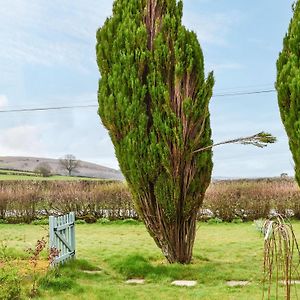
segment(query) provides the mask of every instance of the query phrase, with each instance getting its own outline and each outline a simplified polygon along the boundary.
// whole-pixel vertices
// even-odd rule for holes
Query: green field
[[[168,265],[141,223],[137,225],[119,224],[89,224],[76,225],[77,263],[60,269],[62,276],[45,284],[40,287],[40,295],[37,299],[151,299],[180,299],[184,300],[193,299],[222,299],[226,300],[261,299],[262,293],[262,269],[263,239],[252,223],[236,224],[210,224],[200,223],[195,244],[194,259],[192,265]],[[47,228],[36,225],[0,225],[0,239],[5,240],[11,252],[16,256],[24,256],[24,248],[33,247],[36,240],[47,235]],[[197,280],[197,286],[192,288],[171,286],[171,281],[180,279]],[[228,280],[248,280],[252,282],[250,286],[230,288],[225,284]],[[130,278],[144,278],[146,281],[144,285],[126,285],[125,280]],[[102,271],[98,274],[85,274],[82,269],[91,269],[99,267]],[[294,225],[299,238],[300,228],[300,221]]]
[[[45,180],[61,180],[65,181],[72,180],[102,180],[98,178],[92,178],[82,177],[72,176],[52,175],[48,177],[43,177],[33,172],[17,171],[9,170],[5,170],[1,169],[0,172],[0,180],[32,180],[36,181]]]

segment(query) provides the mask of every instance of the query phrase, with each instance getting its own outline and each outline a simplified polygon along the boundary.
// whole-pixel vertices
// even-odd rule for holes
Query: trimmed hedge
[[[99,219],[115,220],[120,219],[138,219],[131,196],[125,183],[114,182],[107,183],[100,181],[54,181],[0,181],[0,223],[29,223],[35,220],[43,219],[49,215],[60,215],[72,211],[76,212],[77,219],[81,219],[88,223],[95,222]],[[207,191],[203,205],[199,213],[199,219],[204,220],[211,218],[216,218],[230,222],[237,219],[248,221],[266,217],[271,213],[278,212],[286,216],[293,215],[300,220],[300,191],[294,180],[282,179],[265,179],[263,180],[249,180],[221,181],[212,183]]]
[[[244,180],[222,181],[211,184],[207,191],[203,207],[209,210],[213,216],[229,222],[233,221],[235,219],[241,219],[244,221],[250,221],[261,218],[267,218],[270,214],[278,212],[287,217],[295,216],[296,218],[300,218],[300,191],[296,181],[289,179],[259,179],[257,180]]]

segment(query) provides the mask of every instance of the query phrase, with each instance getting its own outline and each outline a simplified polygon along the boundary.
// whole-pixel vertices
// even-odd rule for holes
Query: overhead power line
[[[24,112],[34,112],[41,111],[62,110],[73,109],[90,108],[94,108],[99,106],[96,104],[85,104],[81,105],[71,105],[59,106],[39,107],[25,108],[13,109],[15,108],[0,110],[0,113]],[[221,97],[243,96],[245,95],[263,94],[272,93],[276,91],[275,89],[269,89],[267,90],[243,91],[237,92],[218,94],[214,94],[212,98]]]
[[[276,91],[275,89],[271,89],[267,90],[260,90],[256,91],[242,92],[234,92],[230,93],[218,94],[213,95],[213,97],[222,97],[235,96],[248,95],[259,94],[272,93]]]
[[[19,109],[18,109],[0,110],[0,113],[15,112],[28,112],[41,111],[58,110],[70,109],[81,108],[85,108],[98,107],[98,105],[94,105],[90,104],[92,105],[84,105],[66,106],[46,107],[27,108]]]
[[[240,91],[245,91],[258,90],[273,89],[274,87],[274,83],[271,83],[267,84],[263,84],[247,85],[239,86],[224,88],[219,89],[215,90],[215,92],[220,93],[232,93]]]

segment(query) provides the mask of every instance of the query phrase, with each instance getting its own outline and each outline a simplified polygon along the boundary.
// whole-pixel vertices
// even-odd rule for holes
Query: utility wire
[[[19,109],[1,110],[0,109],[0,113],[15,112],[26,112],[41,111],[58,110],[70,109],[79,108],[85,108],[98,107],[98,105],[94,105],[90,104],[92,105],[85,105],[69,106],[65,106],[49,107],[29,108]]]
[[[84,100],[78,101],[72,101],[72,106],[94,104],[98,102],[94,99],[89,99],[91,100],[85,99]],[[56,107],[56,106],[60,107],[61,105],[61,100],[60,102],[56,101],[50,101],[52,102],[47,102],[43,103],[43,106],[46,107]],[[5,110],[18,109],[23,109],[24,107],[25,106],[21,104],[18,104],[14,105],[5,105]],[[26,109],[39,107],[37,106],[40,105],[36,102],[31,102],[26,105]],[[67,102],[65,105],[67,106]],[[64,104],[63,105],[64,107]]]
[[[231,87],[225,88],[217,89],[217,92],[233,92],[238,91],[255,90],[266,89],[270,89],[274,88],[274,83],[270,83],[266,84],[263,84],[247,85]]]
[[[231,93],[217,94],[213,95],[213,97],[224,97],[233,96],[248,95],[259,94],[272,93],[276,91],[275,89],[270,89],[268,90],[253,91],[245,92],[235,92]]]
[[[74,105],[60,106],[40,107],[28,108],[12,109],[0,110],[0,113],[23,112],[32,112],[41,111],[62,110],[70,109],[85,108],[91,108],[98,107],[98,105],[96,104],[89,104],[87,105]],[[213,95],[213,98],[218,97],[222,97],[239,96],[248,95],[261,94],[272,93],[276,91],[275,89],[271,89],[267,90],[261,90],[251,91],[245,92],[247,91],[218,94]]]

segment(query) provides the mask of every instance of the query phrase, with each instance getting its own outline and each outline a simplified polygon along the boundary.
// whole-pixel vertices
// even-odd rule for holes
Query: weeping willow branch
[[[268,285],[268,290],[267,299],[271,299],[271,290],[273,281],[273,277],[275,277],[276,283],[276,299],[279,299],[279,284],[283,283],[285,287],[285,300],[291,300],[291,294],[292,276],[294,275],[299,276],[298,270],[300,259],[300,253],[298,243],[296,239],[292,225],[290,222],[285,221],[281,215],[277,215],[271,219],[266,220],[263,226],[264,240],[264,289],[266,284]],[[295,291],[296,300],[298,299],[296,287],[294,283]],[[263,288],[263,299],[265,299],[265,293]]]
[[[259,133],[251,136],[238,138],[236,139],[229,140],[211,145],[206,147],[195,150],[193,153],[195,153],[212,149],[214,147],[227,144],[233,144],[252,145],[261,148],[265,147],[269,144],[275,143],[277,141],[276,137],[273,136],[269,133],[261,132]]]

